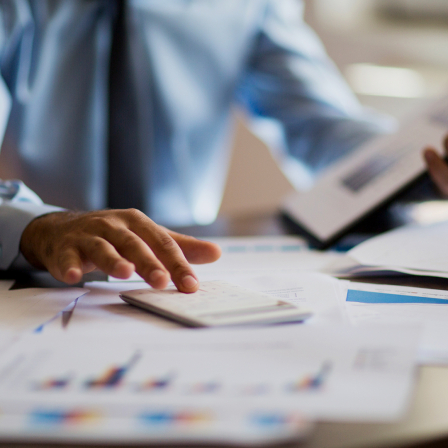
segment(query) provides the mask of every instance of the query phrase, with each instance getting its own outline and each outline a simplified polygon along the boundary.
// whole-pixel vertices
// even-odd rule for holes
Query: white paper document
[[[136,307],[126,304],[119,296],[120,291],[138,289],[142,287],[142,282],[110,282],[98,281],[85,283],[84,287],[89,290],[88,294],[80,298],[69,320],[64,327],[64,332],[81,333],[87,332],[93,337],[100,335],[105,331],[115,332],[126,335],[129,330],[139,331],[143,334],[164,329],[182,328],[180,324],[160,317]],[[47,331],[59,332],[63,326],[62,318],[47,327]]]
[[[312,315],[306,322],[307,324],[326,323],[344,323],[345,315],[338,298],[339,290],[339,282],[330,276],[316,272],[279,273],[273,274],[269,274],[262,271],[261,273],[255,273],[248,275],[243,272],[238,274],[232,273],[219,275],[219,279],[233,283],[249,289],[267,294],[278,299],[283,300],[297,306],[305,307],[312,311]]]
[[[121,445],[127,446],[135,444],[145,446],[163,444],[182,446],[188,443],[212,443],[249,446],[270,446],[274,443],[296,442],[305,438],[312,430],[313,424],[297,413],[273,408],[258,409],[239,407],[211,406],[144,405],[131,403],[112,405],[78,405],[74,407],[68,403],[46,406],[23,402],[8,403],[8,412],[0,416],[0,442],[17,441],[36,443],[83,443]]]
[[[440,278],[448,278],[448,272],[423,270],[387,265],[367,265],[361,264],[348,254],[327,265],[327,266],[321,271],[333,276],[347,279],[361,277],[376,277],[395,276],[403,274],[414,276],[424,276]]]
[[[421,152],[424,147],[431,146],[441,149],[443,139],[448,130],[448,97],[437,100],[428,108],[401,128],[396,134],[380,137],[370,141],[348,155],[322,173],[311,190],[292,194],[285,201],[283,209],[289,216],[323,244],[327,244],[339,236],[349,227],[369,212],[392,196],[412,181],[425,172],[426,168]]]
[[[155,334],[149,339],[130,332],[124,337],[108,332],[94,338],[67,333],[57,338],[52,335],[30,335],[13,345],[0,359],[0,400],[2,407],[0,418],[0,439],[54,439],[80,441],[134,440],[165,441],[177,436],[184,440],[235,440],[243,427],[249,425],[246,433],[258,433],[259,441],[274,435],[289,435],[287,422],[297,422],[296,433],[304,428],[299,424],[304,419],[317,419],[368,421],[389,421],[400,417],[405,411],[410,400],[414,376],[414,360],[418,333],[411,328],[397,332],[391,327],[377,329],[336,326],[314,326],[294,325],[246,330],[182,330]],[[224,414],[228,420],[220,425],[216,419],[225,419]],[[229,417],[233,411],[239,424]]]
[[[21,333],[15,331],[9,330],[2,328],[0,328],[0,356],[5,349],[6,349],[13,343],[20,339]]]
[[[404,268],[410,270],[421,271],[421,275],[432,275],[430,271],[441,274],[437,276],[448,276],[448,252],[444,243],[448,241],[448,221],[428,225],[410,225],[390,231],[365,241],[348,252],[348,255],[362,265],[378,267]]]
[[[419,325],[422,329],[421,338],[419,344],[418,359],[421,364],[448,364],[448,291],[421,288],[349,282],[344,282],[346,307],[349,318],[354,325],[372,324],[394,324],[399,332],[399,326],[412,324]]]
[[[76,288],[25,288],[27,289],[5,290],[0,291],[0,327],[6,329],[18,331],[35,330],[53,318],[77,298],[88,292],[86,289]]]
[[[14,280],[0,280],[0,291],[2,291],[9,290],[14,283]]]

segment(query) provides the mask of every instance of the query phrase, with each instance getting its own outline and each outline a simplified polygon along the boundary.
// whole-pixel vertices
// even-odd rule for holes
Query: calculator
[[[176,321],[182,324],[192,327],[208,327],[242,325],[251,325],[272,324],[303,321],[312,315],[309,309],[296,306],[266,294],[249,290],[233,284],[221,281],[202,282],[200,288],[196,293],[188,294],[179,292],[174,286],[163,290],[149,288],[120,292],[120,296],[125,302]]]

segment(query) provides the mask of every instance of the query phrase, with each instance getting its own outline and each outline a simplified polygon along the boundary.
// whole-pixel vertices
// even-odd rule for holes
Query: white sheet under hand
[[[81,288],[27,288],[25,289],[0,291],[0,328],[18,331],[27,331],[34,330],[54,317],[76,299],[89,291]]]

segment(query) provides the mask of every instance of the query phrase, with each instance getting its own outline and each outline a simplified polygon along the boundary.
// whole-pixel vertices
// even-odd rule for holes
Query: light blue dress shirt
[[[362,109],[326,54],[320,42],[302,19],[302,2],[294,0],[130,0],[125,3],[129,67],[135,92],[136,116],[131,146],[122,148],[130,165],[130,183],[141,193],[143,210],[157,222],[169,225],[205,224],[214,220],[220,204],[228,166],[232,122],[231,108],[235,105],[243,108],[253,120],[270,121],[263,129],[276,129],[275,150],[279,162],[293,182],[300,186],[300,173],[315,173],[372,136],[388,131],[390,123]],[[111,0],[2,0],[1,4],[0,43],[0,69],[14,101],[0,157],[1,177],[21,179],[47,203],[78,209],[99,209],[107,206],[108,146],[108,75],[112,32],[117,3]],[[25,212],[18,198],[20,187],[15,197],[5,197],[0,208],[0,243],[3,248],[0,267],[6,269],[17,255],[21,231],[33,217],[53,209],[29,198],[33,206]],[[13,242],[10,238],[12,225],[16,230]]]

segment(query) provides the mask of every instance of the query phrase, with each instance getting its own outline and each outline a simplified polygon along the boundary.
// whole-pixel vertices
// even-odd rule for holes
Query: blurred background
[[[327,51],[363,104],[394,116],[399,120],[404,120],[417,111],[433,98],[448,92],[448,0],[305,0],[305,19],[318,34],[326,47]],[[220,214],[226,216],[240,216],[273,212],[277,210],[283,196],[294,189],[278,168],[266,146],[250,132],[241,113],[236,112],[236,132],[234,140],[232,162]]]

